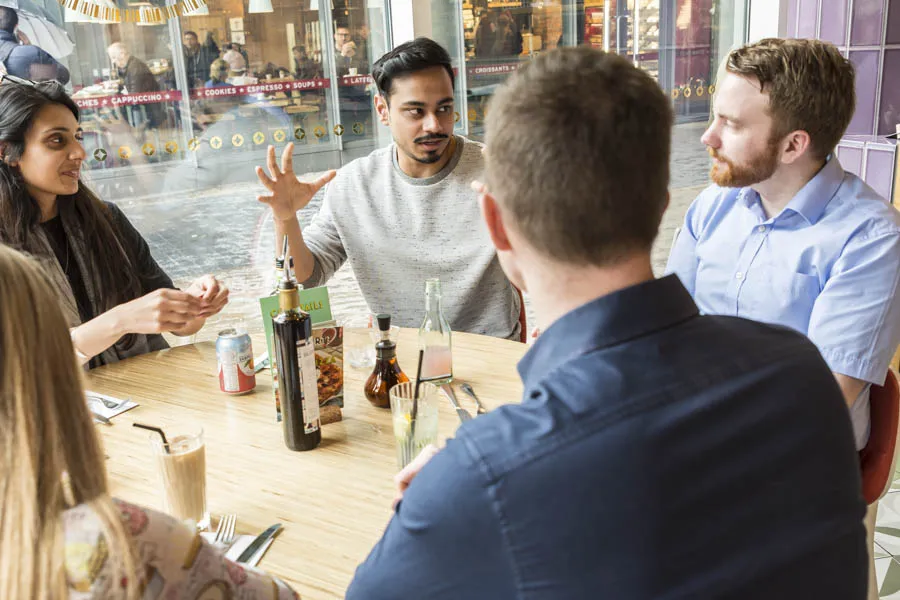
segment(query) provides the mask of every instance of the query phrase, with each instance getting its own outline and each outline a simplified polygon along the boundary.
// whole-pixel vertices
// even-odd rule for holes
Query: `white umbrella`
[[[18,28],[28,39],[30,44],[42,49],[58,60],[73,53],[75,46],[65,30],[43,18],[19,10],[19,19]]]

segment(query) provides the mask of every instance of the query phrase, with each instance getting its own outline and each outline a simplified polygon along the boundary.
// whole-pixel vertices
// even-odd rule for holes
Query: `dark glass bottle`
[[[279,312],[273,319],[274,341],[284,440],[287,447],[295,451],[312,450],[320,444],[321,437],[314,343],[310,315],[299,309],[299,296],[297,286],[291,279],[289,268],[285,266],[285,276],[279,288]]]
[[[387,314],[378,314],[377,319],[381,338],[376,344],[376,363],[373,371],[366,383],[364,389],[366,397],[374,406],[381,408],[390,408],[389,390],[397,384],[409,381],[408,377],[404,374],[398,363],[396,355],[396,344],[390,340],[391,317]]]

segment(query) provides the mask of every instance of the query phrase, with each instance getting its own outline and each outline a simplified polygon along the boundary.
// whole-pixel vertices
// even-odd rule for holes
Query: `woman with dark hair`
[[[175,290],[172,281],[152,258],[148,245],[116,205],[99,200],[80,180],[80,168],[85,157],[78,108],[58,82],[35,83],[6,77],[0,87],[0,243],[36,257],[53,283],[70,330],[79,359],[93,367],[168,346],[160,334],[190,335],[198,331],[208,317],[219,312],[228,301],[228,289],[210,274],[196,279],[185,291]]]

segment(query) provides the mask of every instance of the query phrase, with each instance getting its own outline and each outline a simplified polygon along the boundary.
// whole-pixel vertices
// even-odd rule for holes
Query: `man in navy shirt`
[[[28,44],[21,45],[15,31],[18,25],[18,15],[14,9],[7,7],[0,7],[0,59],[7,73],[20,78],[37,81],[50,80],[56,80],[63,84],[68,84],[70,76],[68,70],[44,50],[36,46]]]
[[[669,102],[652,79],[623,58],[582,46],[549,52],[522,66],[496,94],[488,117],[485,184],[476,183],[486,225],[510,280],[529,293],[544,332],[518,366],[526,389],[521,404],[504,406],[461,426],[443,450],[400,474],[401,499],[383,537],[357,572],[347,598],[490,598],[731,599],[865,598],[867,569],[860,477],[848,413],[837,384],[815,347],[798,332],[733,317],[703,316],[676,276],[654,280],[649,253],[666,205],[672,115]]]

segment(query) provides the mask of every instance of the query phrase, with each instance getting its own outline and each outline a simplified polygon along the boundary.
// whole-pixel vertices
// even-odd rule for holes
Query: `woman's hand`
[[[118,328],[121,335],[130,333],[151,334],[180,330],[197,318],[205,311],[201,298],[188,292],[165,288],[161,288],[129,302],[120,305],[115,308],[119,323]]]
[[[214,276],[208,274],[197,279],[187,288],[187,293],[201,300],[201,310],[199,317],[204,319],[219,313],[228,302],[229,294],[228,288]]]

